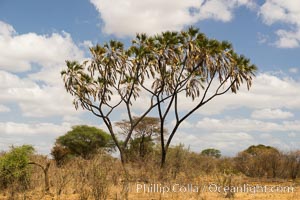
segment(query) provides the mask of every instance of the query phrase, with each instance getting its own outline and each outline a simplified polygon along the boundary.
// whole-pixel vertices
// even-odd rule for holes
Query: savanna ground
[[[89,159],[84,159],[80,157],[75,157],[65,161],[59,167],[54,160],[49,160],[45,156],[37,155],[32,155],[31,160],[43,166],[50,162],[49,174],[50,186],[50,193],[45,192],[44,174],[40,167],[33,165],[30,169],[30,177],[25,182],[17,180],[11,182],[7,188],[1,190],[0,200],[23,200],[27,199],[38,200],[46,200],[50,199],[61,200],[126,199],[185,199],[214,200],[231,198],[244,200],[257,199],[265,200],[267,199],[274,200],[278,199],[291,200],[295,200],[300,199],[300,179],[298,178],[299,166],[299,161],[291,165],[292,160],[287,157],[295,154],[278,154],[279,157],[275,157],[269,152],[265,155],[256,156],[256,158],[251,160],[241,152],[235,158],[218,158],[202,155],[188,150],[181,146],[177,146],[170,149],[166,166],[162,171],[159,166],[159,156],[156,155],[155,151],[142,159],[137,157],[131,158],[126,166],[128,173],[126,177],[120,160],[111,156],[110,154],[103,152],[98,153]],[[238,186],[240,191],[231,193],[226,190],[226,186],[236,191]],[[254,191],[253,186],[266,187],[266,190],[258,188]],[[290,177],[292,172],[297,176]],[[244,186],[246,187],[246,191],[241,191]],[[243,159],[245,163],[240,160]]]

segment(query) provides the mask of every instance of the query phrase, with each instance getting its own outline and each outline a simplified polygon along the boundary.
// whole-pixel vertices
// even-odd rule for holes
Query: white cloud
[[[65,60],[82,60],[84,53],[73,41],[70,34],[63,32],[61,34],[55,33],[48,35],[40,35],[33,33],[18,34],[10,24],[0,21],[0,87],[1,91],[0,96],[0,103],[5,103],[12,102],[17,104],[21,109],[21,115],[31,117],[68,116],[77,115],[81,112],[76,112],[72,103],[72,97],[68,95],[64,88],[63,82],[60,76],[60,72],[65,65]],[[39,65],[39,71],[32,73],[31,71],[33,64]],[[27,72],[27,75],[20,76],[13,74],[13,72]]]
[[[96,8],[100,15],[100,16],[104,23],[103,29],[105,33],[112,34],[119,36],[130,36],[134,35],[138,32],[144,32],[149,34],[153,34],[168,30],[179,30],[186,26],[191,25],[200,20],[209,19],[219,20],[225,22],[230,21],[233,17],[233,10],[238,7],[241,6],[253,7],[255,5],[252,0],[184,0],[186,1],[178,0],[166,0],[162,1],[158,0],[146,0],[142,1],[136,0],[89,0]]]
[[[275,43],[276,46],[280,48],[294,48],[299,47],[300,37],[300,26],[299,28],[298,26],[299,30],[295,31],[291,31],[281,30],[276,31],[276,34],[279,38]]]
[[[259,137],[263,139],[268,139],[268,140],[272,139],[272,135],[269,133],[262,133]]]
[[[225,22],[231,21],[233,17],[233,13],[235,8],[242,6],[245,6],[249,8],[253,8],[257,5],[253,2],[255,1],[247,0],[210,0],[202,3],[202,5],[199,9],[199,13],[198,20],[208,19],[212,19],[219,20]]]
[[[288,133],[288,137],[295,138],[297,136],[295,132],[290,132],[292,133]]]
[[[290,0],[266,0],[264,4],[260,8],[259,13],[263,20],[267,25],[271,25],[277,23],[283,23],[290,26],[289,30],[281,29],[276,31],[276,35],[278,36],[278,40],[275,43],[276,46],[280,48],[292,48],[299,47],[300,43],[300,1]]]
[[[104,32],[110,34],[114,34],[118,36],[124,36],[133,35],[139,32],[145,32],[151,34],[167,30],[177,30],[186,25],[194,23],[193,16],[190,15],[189,8],[199,7],[201,2],[197,0],[189,0],[185,1],[177,0],[168,0],[164,1],[156,0],[147,0],[143,1],[135,0],[117,0],[113,1],[107,0],[90,0],[94,5],[100,14],[101,17],[104,22]]]
[[[236,104],[242,106],[259,109],[268,108],[281,108],[296,109],[300,109],[300,102],[297,100],[300,99],[300,94],[299,81],[286,77],[282,78],[273,75],[265,74],[259,74],[253,81],[253,85],[249,92],[244,89],[234,97],[237,99],[229,99],[235,101],[231,104]]]
[[[260,9],[260,13],[265,23],[270,24],[270,25],[279,22],[277,21],[281,22],[293,24],[300,24],[299,20],[300,10],[300,1],[290,0],[266,0],[264,4],[262,5]]]
[[[54,33],[50,35],[37,35],[36,33],[16,34],[16,32],[11,25],[7,24],[4,22],[0,21],[0,69],[9,71],[14,72],[22,72],[30,70],[33,63],[35,63],[44,67],[48,67],[52,68],[65,63],[63,62],[68,59],[80,59],[83,57],[83,53],[74,43],[70,35],[66,32],[58,33]]]
[[[56,138],[64,134],[71,129],[71,124],[67,123],[56,124],[50,123],[27,123],[5,122],[0,122],[0,126],[1,138],[0,142],[1,150],[5,149],[7,150],[10,146],[14,145],[15,146],[19,146],[25,144],[29,144],[34,146],[38,153],[49,154],[52,147],[54,143]]]
[[[290,68],[289,71],[290,73],[294,73],[295,74],[299,72],[299,68],[293,67],[294,68]]]
[[[215,148],[221,150],[223,155],[233,155],[242,150],[245,149],[251,145],[258,143],[250,134],[243,132],[220,132],[206,133],[200,134],[202,133],[196,133],[178,132],[172,143],[174,145],[181,143],[185,144],[191,148],[191,150],[200,152],[204,149],[209,148]]]
[[[253,80],[253,84],[249,91],[247,89],[243,84],[240,89],[236,94],[229,92],[221,96],[215,98],[206,104],[196,112],[203,115],[213,115],[220,114],[226,110],[230,110],[243,108],[256,109],[263,109],[267,108],[274,109],[291,109],[296,110],[300,109],[300,87],[299,89],[300,82],[291,78],[283,77],[278,76],[265,73],[259,73]],[[181,111],[187,111],[191,109],[197,102],[192,102],[183,95],[179,97],[178,106]],[[196,101],[200,101],[197,98]]]
[[[278,148],[282,150],[290,150],[298,148],[293,142],[288,142],[281,139],[285,137],[296,137],[296,134],[299,133],[300,127],[300,120],[290,121],[284,121],[279,123],[267,122],[249,119],[225,118],[218,119],[212,118],[205,118],[195,123],[188,123],[192,126],[188,130],[184,129],[180,129],[174,138],[172,145],[183,143],[187,146],[190,146],[193,151],[200,151],[206,148],[216,148],[221,150],[226,155],[232,155],[252,145],[261,144],[270,145]]]
[[[297,146],[294,145],[293,142],[287,143],[285,142],[281,139],[269,133],[264,133],[259,136],[259,139],[262,139],[264,141],[263,144],[275,147],[279,149],[279,150],[290,151],[294,149],[297,149]],[[255,143],[257,144],[261,144],[262,143],[261,140],[259,140]],[[288,136],[290,137],[289,134]]]
[[[268,42],[269,40],[269,36],[265,34],[258,32],[257,35],[259,45],[260,44],[264,44]]]
[[[0,113],[3,112],[10,112],[10,108],[6,106],[0,104]]]
[[[283,111],[280,109],[271,109],[265,108],[267,109],[262,109],[253,111],[251,115],[252,118],[259,119],[284,119],[289,118],[294,116],[294,114],[290,112],[284,111]]]
[[[16,33],[16,32],[12,26],[2,21],[0,21],[0,35],[5,38],[6,38],[10,37]]]
[[[51,123],[36,122],[28,123],[18,123],[10,121],[5,122],[0,122],[0,142],[1,150],[7,150],[10,146],[14,145],[15,146],[19,146],[25,144],[29,144],[34,146],[38,153],[49,154],[55,142],[55,139],[71,130],[72,126],[76,125],[81,123],[67,122],[63,122],[59,124]],[[96,126],[93,124],[87,124],[91,126]],[[101,125],[96,127],[102,128]]]
[[[60,125],[58,125],[50,123],[37,123],[31,124],[25,123],[5,122],[1,122],[0,125],[0,130],[1,134],[12,135],[24,136],[33,135],[43,135],[47,134],[55,136],[56,135],[57,136],[65,133],[69,130],[70,130],[71,125],[67,123],[64,123]]]
[[[95,45],[91,42],[93,41],[87,40],[83,41],[82,43],[78,44],[83,47],[88,49],[89,48],[94,46]]]
[[[21,78],[8,72],[0,71],[0,102],[13,102],[17,103],[20,107],[24,116],[38,117],[57,116],[72,115],[76,115],[81,112],[76,111],[72,103],[72,97],[69,95],[67,93],[63,87],[63,85],[54,87],[52,86],[41,86],[37,84],[31,80],[27,78]]]
[[[289,121],[284,121],[280,123],[271,122],[267,122],[258,120],[246,119],[219,119],[209,118],[205,118],[197,122],[196,128],[199,128],[203,130],[216,131],[234,132],[239,131],[245,131],[254,132],[252,131],[261,132],[273,132],[277,131],[282,132],[295,131],[299,131],[300,129],[300,122],[299,120]]]
[[[267,0],[260,6],[253,0],[188,0],[184,1],[180,0],[147,0],[143,1],[135,0],[90,0],[97,10],[103,22],[103,31],[108,34],[113,34],[120,37],[128,36],[132,36],[139,32],[144,32],[150,34],[154,34],[168,30],[177,31],[183,28],[194,24],[199,21],[209,19],[225,22],[231,21],[234,17],[234,12],[236,8],[243,6],[253,10],[257,11],[263,22],[270,26],[277,23],[289,26],[289,28],[280,29],[275,32],[278,38],[274,45],[280,48],[292,48],[299,47],[300,43],[300,1],[290,0]],[[259,42],[266,42],[267,37],[260,37]]]

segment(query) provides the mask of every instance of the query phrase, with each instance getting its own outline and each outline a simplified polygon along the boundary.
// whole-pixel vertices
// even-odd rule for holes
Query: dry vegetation
[[[117,199],[204,199],[223,199],[227,198],[238,199],[281,199],[292,200],[300,199],[299,184],[298,173],[299,175],[299,152],[293,152],[284,154],[279,152],[274,156],[271,151],[263,150],[263,153],[253,156],[248,155],[246,150],[240,153],[234,158],[217,158],[209,156],[205,156],[198,153],[192,152],[182,146],[178,146],[170,149],[166,166],[163,171],[159,167],[159,155],[155,150],[150,154],[143,158],[134,158],[125,166],[129,173],[126,180],[123,167],[119,159],[115,158],[104,152],[100,152],[96,154],[90,159],[84,159],[80,157],[74,157],[68,160],[61,166],[57,166],[55,160],[49,160],[45,156],[33,155],[30,160],[43,166],[50,162],[49,174],[50,186],[50,191],[45,193],[45,188],[44,173],[41,167],[36,165],[31,165],[30,172],[30,178],[24,183],[16,180],[5,188],[1,187],[1,192],[0,199],[22,200],[29,199],[37,200],[48,199],[66,200]],[[289,192],[272,191],[252,193],[249,188],[248,192],[239,192],[233,193],[224,191],[223,187],[243,187],[243,185],[250,186],[261,185],[269,188],[272,186],[288,187],[294,190]],[[215,184],[221,187],[220,192],[216,192]],[[174,187],[175,191],[171,192],[167,192],[167,187],[171,188]],[[146,186],[146,191],[137,188],[145,186]],[[187,192],[184,191],[186,186]]]

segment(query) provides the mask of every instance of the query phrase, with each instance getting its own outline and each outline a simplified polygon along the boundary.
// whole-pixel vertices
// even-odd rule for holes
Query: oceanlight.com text
[[[210,183],[207,189],[208,192],[227,193],[229,192],[234,193],[279,193],[291,193],[295,192],[295,188],[293,186],[289,186],[271,185],[256,185],[244,184],[240,186],[223,186],[216,184],[212,183],[211,185]]]
[[[136,184],[136,192],[139,193],[163,193],[161,194],[170,193],[196,193],[200,192],[223,193],[229,193],[227,192],[236,193],[253,193],[251,194],[260,193],[291,193],[295,192],[295,188],[292,186],[270,185],[258,185],[244,184],[236,186],[231,186],[233,185],[228,186],[218,185],[220,184],[211,183],[206,185],[188,184],[178,184],[176,183],[171,185],[155,184],[156,183],[150,184],[138,184],[140,183]]]

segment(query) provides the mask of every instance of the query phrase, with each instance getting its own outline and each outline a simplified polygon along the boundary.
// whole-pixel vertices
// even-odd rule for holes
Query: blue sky
[[[167,30],[181,30],[192,25],[197,27],[209,37],[231,42],[238,53],[246,55],[260,69],[250,91],[243,89],[237,95],[227,94],[204,107],[186,122],[175,136],[173,144],[182,143],[196,151],[211,147],[220,149],[225,155],[233,155],[253,144],[261,144],[271,145],[285,151],[300,149],[300,63],[299,59],[300,49],[300,1],[290,0],[263,0],[259,1],[243,0],[144,0],[114,0],[41,1],[35,0],[20,1],[14,0],[0,0],[0,149],[6,150],[10,145],[33,144],[40,153],[48,154],[57,136],[64,134],[75,124],[89,124],[104,128],[103,123],[83,110],[76,111],[72,104],[72,98],[65,92],[59,72],[63,69],[65,60],[77,60],[82,61],[89,58],[88,47],[98,43],[102,44],[111,39],[119,39],[128,46],[135,33],[140,32],[155,34]],[[187,109],[183,100],[182,110]],[[141,106],[142,102],[137,102],[137,107]],[[117,122],[122,117],[114,117]],[[172,119],[168,125],[172,127]]]

